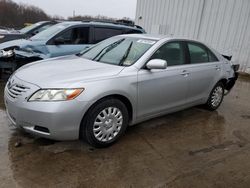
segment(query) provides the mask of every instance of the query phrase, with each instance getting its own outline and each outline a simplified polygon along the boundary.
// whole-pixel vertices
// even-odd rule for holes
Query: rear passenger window
[[[190,60],[192,64],[201,63],[209,62],[209,55],[208,57],[207,49],[206,48],[199,44],[192,43],[188,43],[188,47],[190,56]]]
[[[95,38],[94,43],[97,43],[101,41],[111,37],[114,36],[122,34],[122,30],[121,29],[107,28],[96,27],[95,29],[94,27],[94,34]]]
[[[152,59],[159,59],[166,60],[168,66],[181,65],[185,63],[184,58],[184,52],[182,46],[179,42],[172,42],[165,44],[159,48],[151,58]]]
[[[209,61],[210,62],[215,62],[219,61],[217,57],[209,50],[208,49]]]

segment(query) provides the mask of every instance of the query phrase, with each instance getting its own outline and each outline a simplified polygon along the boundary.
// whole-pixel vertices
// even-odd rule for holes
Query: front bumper
[[[27,97],[21,98],[17,100],[12,98],[8,93],[7,85],[4,93],[4,97],[6,108],[7,114],[10,120],[14,126],[32,134],[51,139],[56,140],[75,140],[79,138],[79,132],[82,118],[89,106],[89,103],[75,100],[59,102],[27,102]]]

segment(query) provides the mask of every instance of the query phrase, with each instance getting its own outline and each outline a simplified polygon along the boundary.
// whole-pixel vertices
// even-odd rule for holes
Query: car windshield
[[[40,22],[33,24],[29,26],[25,27],[24,28],[20,30],[20,32],[25,34],[26,33],[27,33],[37,27],[41,25],[42,23],[43,22]]]
[[[32,37],[31,36],[31,40],[45,40],[49,39],[55,35],[56,34],[63,30],[70,25],[65,23],[63,24],[59,24],[52,26],[45,30]]]
[[[133,64],[148,50],[157,42],[155,40],[138,38],[132,37],[124,37],[120,36],[118,37],[113,37],[106,40],[100,43],[99,43],[93,47],[84,51],[80,54],[83,57],[87,59],[104,63],[118,65],[125,66],[129,66]]]

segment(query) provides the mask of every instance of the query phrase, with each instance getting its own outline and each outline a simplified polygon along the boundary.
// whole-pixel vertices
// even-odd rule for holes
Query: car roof
[[[127,35],[123,35],[121,36],[129,37],[140,38],[147,39],[151,40],[149,39],[153,40],[157,40],[157,41],[162,39],[166,39],[169,38],[170,40],[170,37],[162,35],[147,34],[125,34]]]
[[[128,25],[123,24],[119,23],[112,23],[106,22],[90,21],[63,21],[63,22],[56,24],[59,25],[67,25],[68,27],[76,25],[85,25],[102,26],[107,26],[119,28],[124,28],[137,30],[141,30],[145,31],[143,29],[138,26]]]
[[[131,37],[140,38],[152,40],[158,40],[156,41],[165,40],[179,40],[188,41],[201,43],[203,43],[197,40],[183,37],[177,37],[168,35],[164,35],[150,34],[125,34],[127,35],[123,35],[121,36]]]

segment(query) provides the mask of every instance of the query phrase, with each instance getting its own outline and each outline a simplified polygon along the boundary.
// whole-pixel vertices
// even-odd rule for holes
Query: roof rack
[[[94,20],[82,20],[82,22],[92,22],[107,23],[111,24],[122,25],[126,26],[135,27],[139,29],[143,29],[141,26],[137,25],[135,25],[133,21],[127,20],[113,20],[115,21],[109,20],[98,20],[92,19]]]

